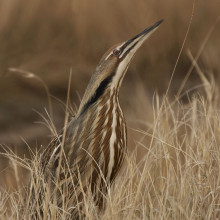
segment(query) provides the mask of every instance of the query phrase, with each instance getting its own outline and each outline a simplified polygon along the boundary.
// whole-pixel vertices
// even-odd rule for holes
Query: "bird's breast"
[[[77,120],[74,124],[74,128],[67,128],[72,130],[68,133],[72,136],[68,137],[69,143],[68,142],[69,156],[70,160],[77,160],[77,164],[81,164],[80,167],[91,167],[98,166],[98,169],[101,170],[104,175],[107,179],[111,181],[113,179],[123,160],[126,147],[127,143],[126,126],[122,110],[121,110],[116,92],[107,91],[105,95],[87,111],[82,115]]]

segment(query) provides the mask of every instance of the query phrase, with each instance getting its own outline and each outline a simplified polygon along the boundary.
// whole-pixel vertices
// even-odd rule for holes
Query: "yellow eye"
[[[113,53],[115,56],[119,56],[121,54],[121,50],[119,49],[115,49],[114,48]]]

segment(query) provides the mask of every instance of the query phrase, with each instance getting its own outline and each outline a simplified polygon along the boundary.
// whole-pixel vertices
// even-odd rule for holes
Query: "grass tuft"
[[[151,139],[148,145],[140,141],[134,147],[135,151],[129,152],[122,170],[117,177],[113,185],[108,191],[106,198],[106,206],[105,211],[99,213],[93,203],[90,195],[84,194],[83,204],[84,208],[83,212],[87,219],[207,219],[216,219],[220,218],[220,178],[219,174],[220,166],[220,139],[219,135],[220,127],[220,113],[218,109],[220,98],[217,87],[213,82],[212,78],[209,80],[200,69],[198,65],[189,53],[189,55],[194,63],[204,85],[202,90],[192,97],[188,103],[181,103],[180,100],[170,101],[167,97],[162,106],[160,98],[157,94],[152,105],[153,112],[155,120],[150,129],[135,131],[142,135]],[[35,154],[34,160],[28,160],[22,159],[17,156],[11,151],[6,148],[4,154],[11,162],[11,167],[14,172],[18,190],[12,193],[5,191],[1,191],[0,205],[0,219],[71,219],[69,214],[72,209],[76,209],[77,205],[72,207],[69,203],[69,196],[68,191],[62,191],[61,197],[62,203],[62,207],[58,207],[50,194],[50,189],[41,172],[39,164],[39,153]],[[17,169],[20,166],[24,167],[29,170],[30,185],[23,187],[19,186],[20,181]],[[137,160],[137,152],[139,148],[144,148],[146,153],[141,160]],[[39,204],[39,197],[41,195],[43,199]],[[42,205],[44,213],[39,213]],[[57,188],[59,191],[59,182],[57,182]]]

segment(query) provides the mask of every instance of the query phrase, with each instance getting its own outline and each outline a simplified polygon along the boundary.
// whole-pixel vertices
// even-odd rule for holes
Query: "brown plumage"
[[[115,178],[122,164],[126,152],[127,142],[126,126],[123,114],[119,104],[119,90],[124,76],[131,60],[136,51],[142,44],[159,25],[163,21],[159,21],[131,39],[115,46],[106,52],[97,67],[88,85],[75,118],[70,122],[64,130],[65,136],[63,141],[61,136],[57,139],[45,151],[42,156],[44,171],[48,180],[51,178],[52,195],[56,186],[52,182],[55,181],[61,182],[61,194],[57,194],[57,202],[58,206],[62,206],[62,201],[61,197],[62,191],[68,190],[69,202],[68,206],[71,207],[72,218],[78,219],[80,215],[79,213],[82,207],[76,209],[76,205],[83,202],[84,194],[90,193],[95,203],[99,208],[103,207],[104,196],[108,188]]]

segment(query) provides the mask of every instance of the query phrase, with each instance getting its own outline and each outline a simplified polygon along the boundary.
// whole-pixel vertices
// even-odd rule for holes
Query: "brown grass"
[[[86,219],[202,219],[216,219],[220,217],[220,179],[219,175],[220,165],[220,150],[219,146],[220,142],[219,135],[220,128],[219,99],[218,87],[211,83],[204,74],[200,72],[200,76],[204,83],[203,90],[205,95],[197,94],[191,99],[188,104],[183,104],[176,100],[172,102],[166,99],[161,107],[161,100],[156,94],[153,109],[154,119],[148,130],[143,130],[135,131],[142,134],[142,140],[134,146],[134,150],[128,154],[123,170],[118,176],[112,188],[108,192],[107,199],[107,204],[105,212],[99,214],[89,198],[85,197],[84,203]],[[59,208],[50,200],[48,188],[42,177],[39,173],[37,160],[38,156],[31,162],[19,158],[15,155],[5,153],[11,162],[15,177],[16,182],[19,190],[9,194],[2,190],[0,202],[2,209],[0,213],[1,219],[19,219],[23,218],[28,219],[34,219],[33,214],[38,208],[29,201],[31,197],[29,188],[25,190],[28,195],[24,196],[19,185],[18,166],[22,166],[29,170],[31,174],[31,180],[32,186],[35,191],[35,195],[39,194],[39,186],[43,186],[43,192],[46,198],[43,202],[44,206],[44,219],[68,219],[68,207]],[[139,148],[143,148],[145,153],[140,160],[137,160],[137,152]],[[144,140],[147,136],[152,140],[148,146]],[[67,204],[68,191],[67,194],[62,196]],[[48,214],[53,212],[53,218]],[[197,69],[199,68],[198,64],[195,64]],[[5,208],[7,203],[8,210]]]
[[[33,219],[33,214],[37,209],[28,202],[31,195],[30,189],[24,187],[31,180],[35,192],[43,183],[44,203],[44,219],[52,219],[47,213],[53,213],[55,219],[68,219],[68,207],[57,208],[54,202],[49,199],[47,186],[38,171],[38,156],[35,149],[46,146],[50,139],[49,135],[63,127],[66,107],[65,102],[70,69],[72,66],[71,102],[79,103],[77,92],[82,96],[85,87],[101,55],[113,44],[126,39],[156,20],[164,18],[165,22],[138,54],[130,67],[121,92],[121,103],[126,116],[129,135],[129,153],[122,170],[107,195],[106,212],[98,213],[90,198],[84,197],[86,219],[220,219],[220,154],[219,141],[220,122],[219,105],[220,101],[218,80],[220,68],[219,63],[220,52],[219,43],[219,22],[215,24],[219,16],[218,1],[214,0],[208,3],[196,0],[191,26],[167,96],[163,97],[185,36],[192,12],[192,1],[177,2],[172,0],[166,1],[141,1],[137,4],[130,0],[116,3],[110,0],[104,3],[97,0],[90,3],[65,0],[56,4],[46,1],[18,1],[1,1],[0,6],[1,17],[0,24],[1,57],[0,70],[0,144],[5,144],[0,163],[0,219]],[[20,69],[23,76],[9,75],[9,68]],[[32,122],[41,121],[44,116],[44,126]],[[31,112],[33,107],[41,116]],[[46,105],[50,113],[43,110]],[[26,76],[33,73],[31,78]]]

